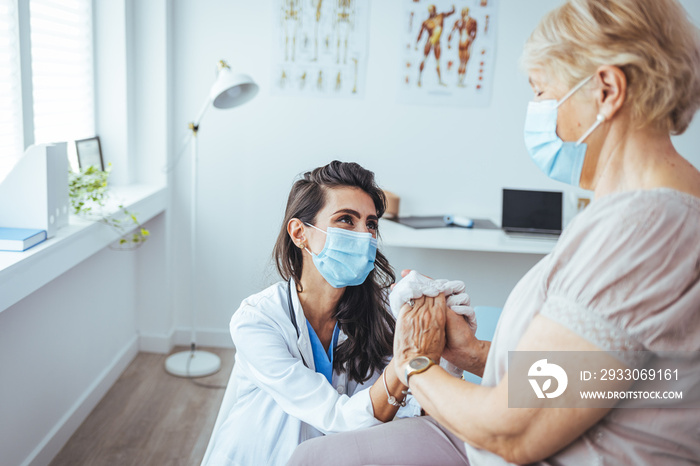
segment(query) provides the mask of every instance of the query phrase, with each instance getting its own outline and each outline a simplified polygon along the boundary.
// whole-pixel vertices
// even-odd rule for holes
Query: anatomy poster
[[[490,101],[495,59],[497,0],[403,0],[404,4],[400,61],[400,83],[399,100],[404,103],[463,106],[487,106]]]
[[[277,0],[275,19],[278,33],[274,56],[273,77],[274,89],[277,93],[296,95],[312,95],[328,97],[360,97],[364,94],[368,44],[368,34],[369,0]]]

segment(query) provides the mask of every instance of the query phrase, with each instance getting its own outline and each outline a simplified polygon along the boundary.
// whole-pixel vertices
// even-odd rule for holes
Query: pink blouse
[[[507,372],[508,351],[513,351],[533,318],[538,313],[564,326],[604,350],[644,350],[656,353],[667,351],[700,351],[700,198],[667,188],[611,194],[594,202],[573,220],[563,233],[553,251],[542,259],[514,288],[505,305],[489,352],[482,385],[495,386]],[[700,461],[700,411],[666,408],[618,409],[613,410],[578,439],[540,464],[547,465],[663,464],[668,465],[695,463]],[[503,460],[488,452],[465,445],[471,465],[505,464]],[[693,357],[694,371],[700,375],[700,361]]]

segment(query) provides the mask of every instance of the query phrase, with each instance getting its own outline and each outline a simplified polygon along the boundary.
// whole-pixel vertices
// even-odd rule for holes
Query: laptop
[[[502,214],[502,228],[506,233],[532,235],[559,235],[562,230],[562,215],[563,193],[556,191],[542,191],[503,189]]]

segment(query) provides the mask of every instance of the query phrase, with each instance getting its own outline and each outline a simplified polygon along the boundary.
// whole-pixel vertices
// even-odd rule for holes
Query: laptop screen
[[[562,229],[562,205],[563,193],[552,191],[535,191],[525,190],[503,189],[502,218],[502,229],[511,232],[524,232],[558,234]]]

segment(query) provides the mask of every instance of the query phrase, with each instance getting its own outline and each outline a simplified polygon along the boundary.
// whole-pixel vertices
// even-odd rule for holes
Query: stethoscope
[[[289,315],[290,313],[290,319],[296,331],[298,340],[300,337],[300,331],[297,322],[296,318],[293,304],[292,299],[291,286],[292,278],[290,278],[288,282],[288,294],[287,292]],[[300,351],[303,363],[306,367],[310,367],[306,362],[303,356]]]

